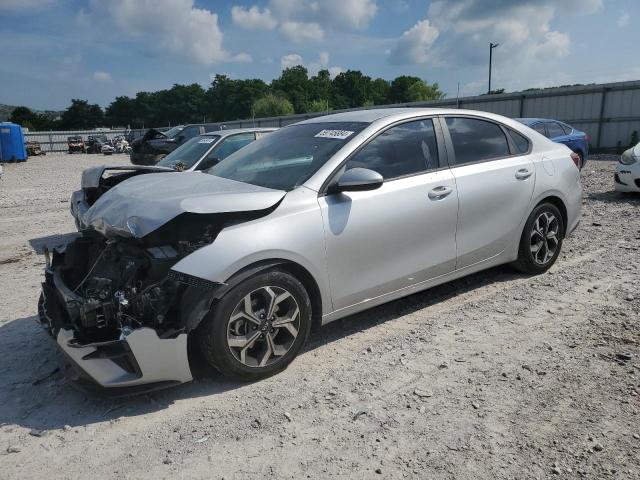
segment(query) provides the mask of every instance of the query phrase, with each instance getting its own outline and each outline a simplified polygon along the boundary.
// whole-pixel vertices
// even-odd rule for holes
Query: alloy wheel
[[[282,358],[291,348],[297,338],[300,327],[300,311],[297,301],[291,293],[282,287],[270,286],[265,286],[251,292],[241,299],[234,309],[229,319],[227,330],[227,344],[234,357],[245,366],[252,367],[262,367],[273,364]]]
[[[555,215],[549,212],[542,212],[536,219],[532,227],[530,238],[530,250],[533,258],[536,263],[543,266],[549,263],[554,257],[557,251],[559,244],[559,231],[560,225]]]

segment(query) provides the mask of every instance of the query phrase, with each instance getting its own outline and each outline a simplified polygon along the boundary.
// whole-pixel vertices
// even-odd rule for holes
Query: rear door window
[[[546,129],[544,124],[542,123],[536,123],[530,128],[532,128],[539,133],[545,136],[546,137],[548,137]]]
[[[437,142],[433,122],[430,118],[405,123],[389,128],[381,133],[367,144],[346,163],[346,170],[359,167],[371,169],[381,174],[386,181],[401,177],[420,173],[438,168],[438,157]]]
[[[241,148],[247,145],[255,140],[255,133],[251,132],[249,133],[245,133],[234,135],[224,138],[220,144],[207,156],[209,157],[214,157],[221,161]]]
[[[453,146],[456,165],[471,163],[509,156],[510,154],[509,145],[506,137],[500,126],[492,122],[473,118],[459,117],[446,117],[446,124],[448,128]]]
[[[549,138],[553,138],[558,137],[565,136],[565,132],[564,131],[558,123],[554,122],[548,122],[547,121],[546,126],[548,133]]]

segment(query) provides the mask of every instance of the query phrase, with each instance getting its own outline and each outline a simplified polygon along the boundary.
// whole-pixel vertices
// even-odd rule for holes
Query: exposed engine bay
[[[171,271],[172,266],[190,253],[212,242],[229,219],[227,215],[184,215],[143,239],[125,238],[109,239],[92,230],[85,230],[81,236],[67,245],[64,251],[54,251],[44,287],[47,329],[55,336],[61,328],[70,328],[76,333],[75,338],[80,344],[115,340],[136,328],[149,327],[155,330],[161,338],[167,338],[195,328],[209,308],[213,293],[218,284]],[[62,302],[55,302],[47,296],[62,296]],[[62,304],[60,311],[56,311],[55,304]],[[200,311],[193,307],[202,304]]]

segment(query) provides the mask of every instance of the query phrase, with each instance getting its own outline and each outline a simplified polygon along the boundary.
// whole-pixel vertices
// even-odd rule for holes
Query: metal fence
[[[423,102],[409,103],[354,109],[404,107],[433,107],[460,108],[485,111],[499,114],[514,118],[521,117],[551,118],[561,120],[588,134],[592,151],[620,151],[629,146],[634,131],[640,133],[640,81],[630,81],[595,85],[555,88],[504,94],[485,95]],[[325,112],[280,117],[264,118],[225,122],[226,128],[256,127],[280,127],[306,119],[326,114]],[[331,112],[336,113],[344,110]]]
[[[592,151],[620,151],[629,146],[634,131],[640,133],[640,81],[630,81],[593,85],[555,88],[511,93],[447,99],[443,100],[358,108],[353,110],[372,108],[413,107],[440,107],[479,110],[500,114],[510,117],[528,117],[551,118],[563,121],[588,134]],[[124,134],[125,130],[110,130],[108,131],[36,132],[25,134],[26,140],[35,140],[41,143],[42,149],[49,152],[66,151],[67,136],[80,135],[86,140],[88,135],[105,134],[109,139]],[[280,127],[306,119],[323,115],[328,112],[318,112],[279,117],[239,120],[223,122],[226,128],[259,127]],[[142,131],[135,131],[134,135],[139,136]],[[337,110],[330,113],[336,113],[347,110]]]
[[[117,129],[103,130],[64,131],[32,132],[24,133],[25,141],[35,141],[39,142],[42,150],[48,153],[63,152],[67,152],[67,138],[73,136],[81,136],[85,142],[89,136],[105,135],[109,140],[113,140],[116,136],[123,136],[127,135],[130,138],[137,138],[143,135],[147,131],[139,129],[133,130]],[[167,129],[165,128],[157,128],[161,131]]]

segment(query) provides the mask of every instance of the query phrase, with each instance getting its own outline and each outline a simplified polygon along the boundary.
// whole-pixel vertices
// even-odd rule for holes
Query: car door
[[[499,255],[512,242],[519,240],[521,222],[527,213],[534,189],[535,173],[529,140],[519,133],[488,120],[469,116],[446,116],[445,121],[445,138],[447,142],[450,163],[458,194],[459,208],[456,239],[457,249],[457,269],[464,268]]]
[[[370,191],[334,193],[319,197],[325,232],[327,261],[334,307],[339,309],[370,300],[380,296],[453,271],[455,267],[455,233],[458,205],[454,179],[438,147],[437,136],[442,136],[438,122],[428,118],[394,125],[380,133],[349,158],[342,170],[359,167],[375,170],[383,176],[384,182],[380,188]]]

